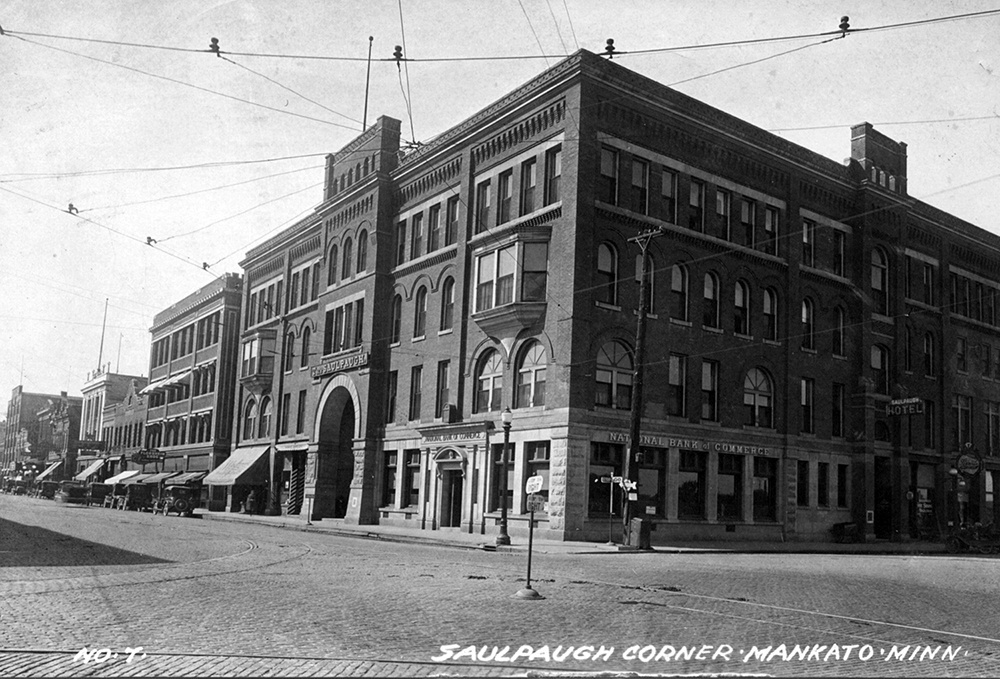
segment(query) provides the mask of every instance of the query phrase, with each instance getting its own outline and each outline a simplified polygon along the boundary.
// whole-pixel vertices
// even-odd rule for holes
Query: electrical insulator
[[[614,40],[610,38],[606,41],[605,53],[611,59],[615,53]]]
[[[210,42],[210,46],[209,47],[210,51],[216,53],[217,56],[221,56],[219,44],[219,40],[217,38],[213,37]]]
[[[402,60],[403,56],[402,50],[402,46],[396,45],[393,55],[394,59],[398,62]]]
[[[846,33],[850,29],[849,18],[848,16],[842,16],[840,25],[839,23],[839,28],[842,32]]]

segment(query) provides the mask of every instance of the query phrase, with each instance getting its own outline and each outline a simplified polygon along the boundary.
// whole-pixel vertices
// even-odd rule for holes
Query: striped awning
[[[199,482],[206,476],[207,472],[188,472],[168,478],[165,482],[165,485],[180,485]]]
[[[147,477],[140,480],[139,483],[146,484],[153,484],[162,482],[170,477],[174,476],[179,472],[160,472]]]
[[[52,464],[42,472],[36,476],[35,480],[39,481],[44,479],[54,472],[63,463],[61,460]]]
[[[125,480],[135,476],[141,473],[137,470],[131,470],[127,471],[124,471],[104,481],[105,484],[112,484],[121,483]]]
[[[262,484],[266,481],[267,473],[267,454],[270,449],[269,445],[238,448],[220,466],[208,474],[204,481],[204,484],[228,486],[239,484]]]
[[[93,463],[80,473],[75,476],[73,480],[80,481],[85,481],[92,476],[102,467],[106,460],[104,459],[99,459]]]

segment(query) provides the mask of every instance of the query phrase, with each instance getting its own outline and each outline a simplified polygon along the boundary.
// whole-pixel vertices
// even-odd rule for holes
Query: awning
[[[122,483],[126,479],[128,479],[137,475],[140,473],[138,470],[132,470],[128,471],[125,471],[105,480],[104,483],[107,484],[111,484]]]
[[[152,476],[155,474],[138,474],[117,482],[126,485],[131,485],[140,483]]]
[[[165,485],[180,485],[197,482],[201,482],[207,473],[208,472],[188,472],[169,478],[165,481]]]
[[[177,472],[160,472],[147,477],[140,480],[139,482],[143,484],[153,484],[161,482],[168,478],[177,474]]]
[[[61,460],[52,464],[42,472],[36,476],[35,480],[39,481],[44,479],[56,470],[62,463]]]
[[[85,481],[92,476],[103,466],[105,459],[100,459],[94,462],[83,471],[74,477],[74,480],[79,481]]]
[[[180,382],[189,376],[193,372],[192,369],[187,369],[176,375],[172,376],[168,378],[162,382],[161,387],[166,387],[171,386]]]
[[[217,468],[208,474],[203,483],[210,485],[230,486],[237,484],[262,484],[266,481],[267,473],[266,456],[270,448],[269,445],[238,448]]]
[[[156,390],[163,386],[164,382],[165,382],[170,378],[166,378],[153,382],[149,383],[148,385],[139,391],[139,395],[144,395],[151,392]]]

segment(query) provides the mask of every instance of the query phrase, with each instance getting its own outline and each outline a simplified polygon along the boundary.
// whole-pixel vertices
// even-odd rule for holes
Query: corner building
[[[506,501],[513,536],[527,533],[525,479],[541,475],[547,511],[534,515],[542,536],[602,541],[619,534],[621,489],[601,480],[623,474],[634,372],[641,261],[634,236],[653,229],[641,438],[633,514],[651,519],[653,543],[682,538],[827,539],[832,525],[851,521],[868,539],[931,537],[957,519],[990,521],[994,514],[993,490],[1000,468],[1000,337],[996,304],[1000,239],[907,195],[906,146],[863,124],[851,128],[851,159],[834,162],[582,50],[425,145],[402,151],[399,122],[385,116],[327,161],[324,201],[311,215],[247,254],[235,455],[263,469],[255,482],[267,498],[264,512],[494,535]],[[502,497],[503,409],[512,409],[507,495]],[[963,451],[981,461],[950,475]]]

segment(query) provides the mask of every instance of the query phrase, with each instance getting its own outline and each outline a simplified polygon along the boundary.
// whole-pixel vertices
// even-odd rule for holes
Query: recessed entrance
[[[462,515],[463,475],[462,470],[442,470],[441,475],[441,486],[440,527],[444,528],[455,527],[460,527]]]
[[[321,415],[318,440],[314,518],[344,518],[347,513],[351,484],[354,475],[355,461],[353,449],[355,426],[355,414],[353,401],[347,388],[337,387],[330,393]]]

